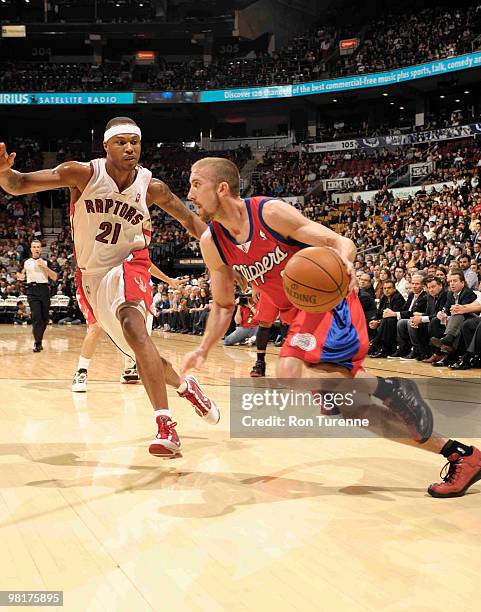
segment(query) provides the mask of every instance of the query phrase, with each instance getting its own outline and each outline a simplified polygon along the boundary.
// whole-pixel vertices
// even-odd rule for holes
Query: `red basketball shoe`
[[[136,384],[140,382],[140,378],[135,363],[133,366],[124,370],[120,377],[120,383],[125,384]]]
[[[194,407],[197,414],[207,422],[214,425],[218,423],[220,419],[220,413],[215,403],[206,396],[195,377],[191,375],[187,375],[184,380],[186,384],[186,389],[182,392],[178,392],[179,396],[188,400]]]
[[[438,498],[457,497],[462,496],[467,492],[468,488],[481,479],[481,452],[476,447],[472,447],[473,451],[471,455],[461,455],[455,452],[448,457],[448,462],[443,468],[440,475],[444,482],[429,485],[428,492],[431,496]],[[448,466],[447,473],[443,473]]]
[[[181,443],[175,428],[177,423],[172,421],[170,417],[166,416],[157,416],[156,420],[158,427],[158,432],[154,441],[150,445],[149,450],[150,454],[157,457],[170,458],[174,458],[183,456],[180,452]]]

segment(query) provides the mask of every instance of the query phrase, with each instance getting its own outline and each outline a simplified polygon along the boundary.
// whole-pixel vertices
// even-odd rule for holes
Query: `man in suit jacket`
[[[475,223],[475,227],[473,232],[470,237],[470,239],[473,244],[479,241],[481,241],[481,221],[480,223],[479,221]]]
[[[470,304],[476,301],[477,297],[474,291],[466,286],[463,272],[454,270],[448,274],[449,292],[448,290],[445,306],[430,323],[429,331],[431,336],[431,344],[436,348],[436,355],[448,354],[455,351],[461,337],[461,329],[466,317],[476,316],[472,313],[464,314],[457,314],[451,313],[451,307],[456,304],[463,305]],[[448,361],[443,360],[433,365],[449,365]]]
[[[405,306],[405,301],[401,294],[395,288],[394,280],[385,280],[383,286],[383,296],[380,301],[376,318],[375,320],[370,321],[369,326],[370,329],[376,330],[376,336],[372,343],[369,353],[372,357],[386,357],[390,354],[394,353],[396,349],[396,333],[397,313]],[[395,313],[394,316],[389,313]]]
[[[361,294],[361,290],[364,294],[370,295],[373,299],[375,297],[375,293],[374,288],[372,284],[371,276],[366,272],[362,272],[359,277],[359,286],[360,290],[359,294]]]
[[[433,363],[436,359],[427,356],[431,353],[429,345],[429,328],[430,322],[436,318],[437,313],[443,309],[447,298],[447,294],[442,281],[438,276],[430,276],[425,279],[425,286],[428,292],[425,309],[421,310],[414,309],[413,314],[409,320],[409,324],[407,331],[412,348],[412,352],[402,359],[407,360],[415,359],[423,362]],[[442,359],[438,356],[437,360]]]
[[[463,323],[461,331],[466,352],[460,356],[457,362],[450,365],[450,368],[456,370],[467,370],[473,368],[481,368],[481,316],[467,318]],[[451,307],[451,313],[455,315],[460,314],[468,314],[470,313],[478,315],[481,313],[481,299],[479,296],[476,301],[472,303],[463,305],[458,304]]]
[[[477,290],[479,285],[478,274],[470,268],[471,262],[470,258],[465,254],[463,254],[458,261],[460,269],[463,271],[467,287],[471,288],[475,291]]]
[[[473,243],[473,252],[471,256],[471,261],[475,261],[479,264],[481,261],[481,243],[478,241]]]
[[[451,262],[453,258],[450,254],[450,248],[447,246],[443,248],[443,252],[441,256],[438,261],[438,265],[443,265],[448,266],[450,262]]]
[[[411,325],[410,321],[415,312],[424,312],[427,307],[427,299],[428,295],[425,290],[425,285],[424,274],[413,274],[411,281],[412,292],[408,296],[404,309],[397,313],[392,313],[397,319],[397,337],[398,349],[391,357],[411,360],[420,358],[421,354],[412,344],[409,333]]]
[[[377,319],[377,308],[374,296],[374,291],[372,287],[371,279],[368,273],[363,272],[359,278],[359,285],[358,296],[365,315],[368,328],[369,337],[371,341],[375,337],[376,331],[369,328],[369,321]]]

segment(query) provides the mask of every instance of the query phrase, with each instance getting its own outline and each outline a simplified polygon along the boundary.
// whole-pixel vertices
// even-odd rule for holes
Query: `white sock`
[[[179,393],[183,393],[187,388],[187,384],[184,379],[176,390]]]
[[[158,409],[154,411],[154,416],[155,420],[158,416],[162,416],[166,417],[171,418],[171,414],[169,409],[168,408],[166,409]]]
[[[83,369],[88,370],[89,364],[91,360],[92,359],[88,359],[82,356],[80,356],[78,361],[78,365],[77,370]]]

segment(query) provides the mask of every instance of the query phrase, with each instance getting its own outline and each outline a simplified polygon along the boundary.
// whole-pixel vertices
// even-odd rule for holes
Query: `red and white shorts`
[[[363,363],[369,347],[369,341],[365,316],[357,294],[354,289],[336,308],[325,313],[309,313],[296,309],[296,315],[290,324],[289,331],[280,353],[280,357],[295,357],[311,365],[326,363],[332,365],[340,365],[349,370],[353,376],[358,372],[364,370]]]
[[[79,268],[77,268],[76,277],[76,283],[77,287],[76,292],[76,298],[80,309],[88,325],[92,325],[98,322],[97,321],[91,307],[84,296],[84,293],[82,285],[82,274]]]
[[[297,308],[293,307],[283,310],[279,309],[279,307],[274,304],[266,294],[262,292],[257,303],[256,310],[254,317],[254,321],[256,324],[263,323],[268,323],[273,324],[277,319],[279,315],[282,323],[289,324],[294,318],[297,313]]]
[[[143,314],[147,328],[150,334],[153,319],[151,311],[153,297],[150,282],[150,268],[151,264],[147,249],[132,252],[124,262],[106,272],[99,274],[88,274],[77,270],[77,299],[81,310],[89,325],[98,322],[100,326],[123,353],[134,359],[134,354],[124,337],[120,322],[117,316],[118,307],[127,301],[139,301],[137,308]]]

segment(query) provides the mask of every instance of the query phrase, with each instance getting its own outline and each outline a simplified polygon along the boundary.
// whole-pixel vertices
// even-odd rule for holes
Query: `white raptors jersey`
[[[106,171],[106,158],[92,159],[93,175],[78,200],[71,205],[70,214],[77,264],[83,273],[102,273],[122,263],[131,252],[145,248],[149,245],[152,231],[150,216],[146,201],[146,196],[152,173],[141,166],[137,166],[137,175],[133,184],[120,193],[115,182]]]

